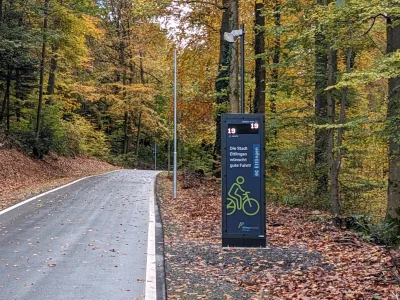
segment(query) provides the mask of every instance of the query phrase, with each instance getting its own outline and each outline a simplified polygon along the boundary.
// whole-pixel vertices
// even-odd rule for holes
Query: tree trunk
[[[2,123],[6,112],[6,107],[7,109],[8,112],[9,110],[7,107],[9,104],[10,92],[11,78],[12,72],[12,68],[9,66],[8,65],[6,84],[6,88],[3,100],[1,112],[0,117],[0,127]]]
[[[2,22],[3,18],[3,0],[0,0],[0,24]]]
[[[47,91],[48,98],[46,102],[47,104],[52,105],[54,104],[54,98],[56,79],[56,74],[58,66],[57,61],[57,59],[58,45],[53,45],[52,48],[52,53],[50,63],[50,67],[48,80]],[[53,27],[56,29],[59,29],[61,25],[61,21],[63,21],[58,17],[56,17],[54,21]],[[63,1],[61,0],[60,0],[60,4],[63,5]]]
[[[57,62],[55,56],[58,48],[54,47],[52,49],[52,55],[50,63],[50,70],[49,74],[47,90],[47,94],[49,97],[46,103],[51,105],[54,104],[54,100],[53,97],[55,89],[56,78]]]
[[[47,24],[48,18],[49,0],[45,0],[44,5],[44,10],[43,31],[42,53],[41,51],[40,73],[39,94],[39,95],[36,124],[36,144],[39,140],[40,134],[40,123],[42,111],[43,93],[44,74],[45,64],[46,48],[47,30],[48,26]],[[38,150],[40,149],[35,149]]]
[[[181,155],[180,154],[181,160],[181,169],[183,172],[183,177],[185,178],[185,149],[184,140],[183,137],[180,141]]]
[[[339,217],[340,210],[339,203],[339,190],[338,173],[338,169],[336,165],[335,154],[334,129],[329,127],[328,131],[328,162],[330,175],[330,179],[331,187],[330,186],[331,194],[332,212],[335,218]],[[327,82],[328,86],[333,86],[335,83],[335,77],[336,53],[334,50],[329,50],[328,57],[328,80]],[[330,89],[327,93],[327,119],[329,125],[335,125],[335,101],[333,95],[333,89]]]
[[[271,175],[274,176],[278,171],[278,167],[276,163],[276,155],[277,151],[276,147],[278,132],[277,128],[276,119],[277,110],[276,103],[277,93],[279,85],[279,67],[281,55],[281,39],[280,35],[281,19],[280,7],[281,8],[280,0],[274,0],[274,23],[276,31],[274,41],[274,46],[273,65],[271,77],[270,107],[271,115],[271,130],[269,139],[270,149],[270,165]]]
[[[123,71],[122,72],[122,81],[123,89],[122,93],[123,97],[123,101],[126,102],[126,90],[127,72],[127,68],[125,60],[125,50],[126,46],[124,40],[124,35],[125,31],[123,30],[121,25],[120,30],[120,64]],[[128,111],[128,107],[125,107],[124,118],[124,137],[123,154],[127,154],[129,149],[129,124],[130,120]]]
[[[124,114],[124,139],[123,150],[123,154],[127,154],[128,153],[129,139],[128,129],[129,119],[128,111],[125,111]]]
[[[333,212],[337,218],[340,212],[340,196],[339,177],[341,168],[342,160],[342,149],[341,149],[343,141],[344,127],[338,128],[337,140],[336,149],[337,147],[336,156],[334,160],[334,164],[332,167],[336,169],[331,172],[332,189],[331,190],[331,199],[333,210]],[[348,88],[346,87],[342,89],[341,105],[339,116],[339,124],[343,125],[346,121],[346,110],[348,99]],[[346,72],[350,73],[352,66],[353,53],[352,48],[348,48],[346,55]]]
[[[140,72],[141,84],[144,85],[145,85],[144,69],[143,66],[143,55],[142,51],[139,51],[140,59]]]
[[[18,69],[16,69],[15,82],[15,96],[16,100],[15,105],[16,121],[19,122],[21,118],[21,107],[23,99],[23,95],[21,83],[21,77],[20,70]]]
[[[238,42],[234,42],[236,43],[232,43],[232,50],[230,54],[231,55],[230,59],[229,82],[229,87],[228,92],[230,105],[230,109],[231,113],[237,113],[240,111],[239,100],[239,73]],[[235,30],[239,30],[239,16],[238,18],[239,9],[238,0],[229,0],[229,27],[230,25],[229,31]]]
[[[220,45],[219,60],[218,70],[220,73],[221,69],[226,68],[226,54],[229,53],[230,47],[231,49],[231,44],[225,41],[224,38],[224,32],[229,32],[230,28],[229,21],[229,0],[223,0],[223,6],[227,8],[223,11],[221,18],[220,32],[220,36],[219,47]]]
[[[216,112],[216,135],[214,147],[213,160],[213,170],[216,177],[220,177],[220,166],[221,144],[221,114],[228,112],[226,107],[228,103],[229,99],[227,94],[227,90],[229,85],[229,81],[228,79],[229,75],[230,63],[230,56],[232,45],[224,40],[224,32],[229,32],[230,28],[229,23],[229,0],[223,0],[223,6],[228,8],[223,11],[221,19],[220,36],[220,48],[218,72],[219,72],[215,83],[216,97],[216,105],[217,103]]]
[[[270,105],[271,115],[272,118],[275,119],[277,111],[276,106],[276,100],[278,85],[279,77],[279,73],[278,66],[280,62],[281,48],[280,30],[281,22],[280,4],[280,0],[275,0],[274,9],[274,22],[275,28],[277,32],[275,35],[274,43],[274,47],[273,64],[274,66],[272,70],[271,95]],[[277,132],[277,128],[272,128],[272,134],[276,140]]]
[[[125,27],[125,23],[126,19],[124,19],[125,15],[124,13],[126,8],[127,2],[125,1],[119,1],[115,3],[115,20],[116,30],[118,41],[117,47],[118,51],[119,58],[119,69],[117,75],[118,81],[122,79],[122,89],[118,89],[118,91],[122,96],[122,101],[124,104],[123,134],[122,154],[127,154],[129,150],[129,128],[130,120],[128,103],[126,100],[127,68],[126,59],[126,55],[125,51],[127,47],[126,39],[127,37],[127,33]]]
[[[254,112],[254,110],[253,106],[252,106],[254,102],[253,95],[253,90],[251,89],[249,89],[248,98],[248,102],[250,106],[249,109],[250,112]],[[251,76],[251,81],[254,80],[254,73],[252,73]]]
[[[7,92],[5,92],[2,103],[2,108],[0,114],[0,127],[1,127],[3,120],[4,116],[7,103]]]
[[[142,112],[140,109],[139,116],[137,133],[136,146],[136,154],[135,152],[136,160],[136,164],[138,163],[139,151],[140,143],[140,139],[142,123]]]
[[[7,102],[6,107],[7,105],[6,116],[6,133],[9,134],[10,130],[10,93],[10,85],[12,72],[11,71],[11,67],[9,70],[7,82],[6,93],[7,98]]]
[[[400,112],[400,76],[389,79],[388,94],[389,103],[388,104],[388,125],[390,133],[389,142],[389,152],[388,156],[389,162],[388,194],[387,217],[392,220],[398,225],[400,224],[400,118],[399,120]],[[390,54],[400,50],[400,27],[399,23],[400,19],[399,17],[387,17],[387,53]]]
[[[20,122],[21,116],[22,102],[24,98],[24,94],[22,81],[21,74],[21,69],[16,67],[15,72],[15,88],[14,86],[16,100],[14,105],[15,107],[16,122]],[[19,17],[18,22],[18,24],[21,28],[23,25],[23,18]]]
[[[328,47],[322,25],[317,24],[317,30],[315,36],[315,116],[315,120],[317,125],[327,124],[327,102],[325,89],[327,88],[327,51]],[[327,159],[328,137],[327,131],[323,129],[315,129],[315,150],[314,154],[315,160],[315,175],[317,182],[317,187],[316,194],[320,196],[325,196],[328,191],[328,163]],[[327,5],[327,0],[319,0],[316,2],[320,5]]]
[[[140,139],[142,123],[142,110],[140,106],[139,111],[139,117],[137,133],[136,150],[136,165],[138,162],[139,155]],[[145,83],[144,73],[143,62],[143,55],[142,51],[139,51],[140,59],[140,66],[139,64],[140,70],[140,75],[141,83],[144,87]]]
[[[129,72],[130,70],[129,79],[129,83],[130,85],[134,83],[135,71],[135,67],[134,63],[130,62],[129,65]],[[132,57],[130,57],[130,60],[132,60]]]
[[[255,60],[255,88],[254,103],[253,112],[258,113],[265,113],[265,98],[266,76],[265,63],[264,59],[259,56],[265,53],[265,39],[264,35],[265,27],[265,16],[263,15],[264,11],[264,3],[259,0],[256,0],[255,7],[255,47],[254,47],[256,59]]]

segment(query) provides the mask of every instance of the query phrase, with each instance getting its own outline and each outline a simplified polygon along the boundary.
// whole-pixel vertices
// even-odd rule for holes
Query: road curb
[[[145,300],[162,300],[166,299],[165,278],[164,258],[163,239],[163,234],[161,218],[159,212],[156,193],[157,189],[157,175],[152,181],[152,191],[150,192],[149,219],[148,242],[147,254],[146,275]]]
[[[156,257],[157,279],[157,300],[163,300],[167,299],[166,290],[165,262],[164,253],[164,236],[162,222],[161,214],[160,214],[157,196],[157,190],[158,174],[155,181],[155,187],[154,191],[155,195],[155,209],[156,231]]]

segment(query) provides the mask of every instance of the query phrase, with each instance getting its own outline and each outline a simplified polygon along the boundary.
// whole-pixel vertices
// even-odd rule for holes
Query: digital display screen
[[[250,123],[246,124],[229,124],[228,127],[228,134],[233,134],[231,135],[240,134],[259,134],[259,124],[257,123]]]

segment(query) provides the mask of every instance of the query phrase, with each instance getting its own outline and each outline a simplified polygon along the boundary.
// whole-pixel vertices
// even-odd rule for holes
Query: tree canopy
[[[179,166],[185,170],[203,170],[218,175],[220,171],[220,114],[226,112],[237,112],[240,92],[240,81],[237,44],[224,42],[223,35],[245,23],[245,101],[246,111],[265,113],[267,121],[267,193],[269,201],[332,210],[337,217],[343,214],[369,214],[389,217],[397,223],[400,219],[400,190],[397,186],[400,176],[398,111],[400,107],[397,90],[400,73],[399,29],[400,25],[400,0],[352,0],[259,0],[249,1],[227,0],[204,1],[174,0],[101,0],[0,0],[0,130],[39,158],[53,150],[68,156],[84,155],[94,156],[131,167],[152,167],[154,145],[159,145],[158,162],[167,169],[169,139],[171,135],[173,107],[173,49],[178,51],[178,112]]]

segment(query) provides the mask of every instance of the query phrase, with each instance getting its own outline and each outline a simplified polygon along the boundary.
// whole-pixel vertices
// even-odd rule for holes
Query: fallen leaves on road
[[[400,295],[399,276],[393,262],[400,259],[400,251],[388,250],[384,247],[365,243],[355,233],[334,227],[325,215],[297,209],[268,205],[267,212],[267,249],[221,249],[221,206],[219,185],[213,181],[192,177],[179,180],[180,184],[177,199],[172,198],[172,180],[161,174],[158,183],[158,199],[163,221],[168,299],[361,299],[394,299]]]

